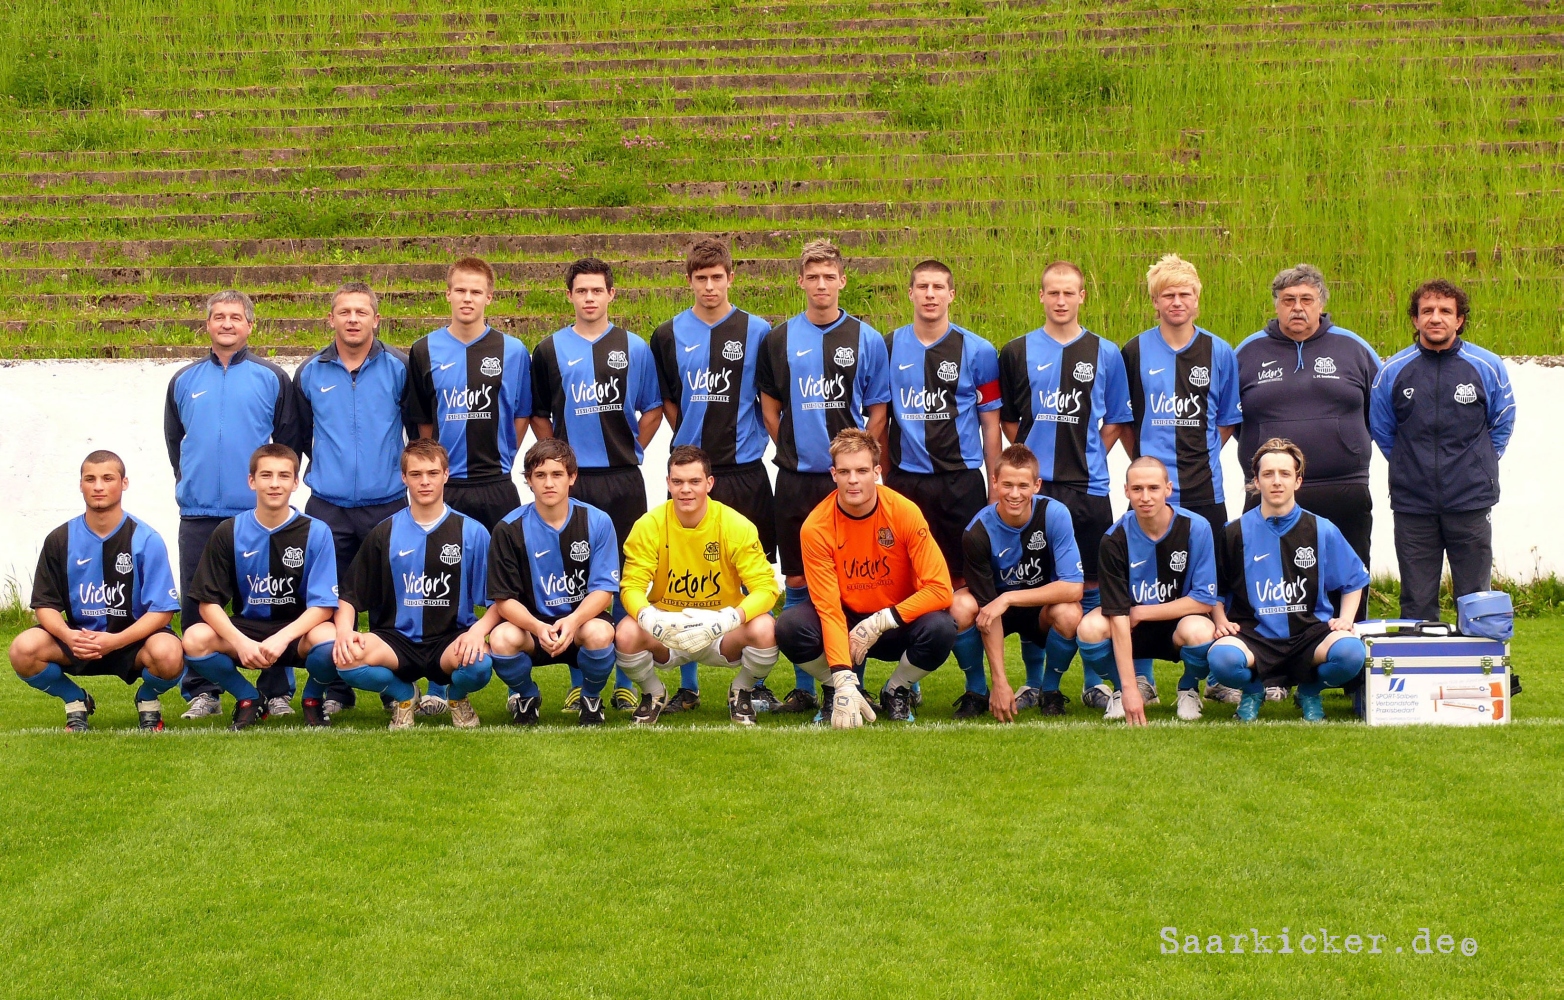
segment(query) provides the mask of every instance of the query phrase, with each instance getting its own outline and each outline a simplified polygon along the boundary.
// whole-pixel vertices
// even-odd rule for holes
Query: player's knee
[[[1245,647],[1230,637],[1215,642],[1207,653],[1211,679],[1225,686],[1237,688],[1242,688],[1250,682],[1251,678],[1248,653]]]
[[[582,648],[593,650],[605,649],[616,642],[615,627],[602,619],[591,619],[581,625],[577,632],[577,644]],[[626,618],[620,623],[629,622],[632,627],[639,628],[632,619]]]
[[[215,631],[203,623],[199,623],[191,626],[186,630],[182,639],[183,652],[185,656],[193,658],[200,658],[211,654],[216,651],[217,637]]]
[[[1359,674],[1364,668],[1366,656],[1366,648],[1363,642],[1355,636],[1342,634],[1341,637],[1331,644],[1318,670],[1320,680],[1328,686],[1335,687],[1346,683]]]
[[[522,651],[521,644],[521,630],[515,625],[507,621],[499,624],[490,632],[489,643],[491,651],[494,655],[505,656],[512,656]]]
[[[812,659],[820,654],[822,643],[819,620],[812,608],[801,604],[785,611],[775,622],[774,629],[775,643],[789,660],[796,662]]]
[[[622,652],[630,653],[642,651],[647,648],[647,641],[648,637],[635,618],[627,615],[619,621],[615,629],[615,646]]]
[[[776,646],[776,633],[775,620],[770,613],[762,613],[747,623],[748,645],[762,648]]]
[[[1109,638],[1110,632],[1108,622],[1098,609],[1093,611],[1079,618],[1076,629],[1076,638],[1080,641],[1091,643],[1096,643],[1104,641]]]
[[[42,628],[30,628],[18,635],[9,646],[8,658],[15,672],[21,677],[29,677],[39,672],[44,666],[43,644],[39,637],[49,635]]]
[[[976,600],[968,590],[963,589],[956,592],[953,598],[950,613],[959,630],[963,631],[972,626],[980,609]]]
[[[1215,626],[1211,619],[1202,615],[1189,615],[1181,619],[1174,633],[1174,643],[1179,646],[1198,646],[1211,642],[1215,636]]]
[[[150,661],[147,669],[154,676],[162,680],[172,680],[178,678],[184,669],[183,650],[179,640],[174,636],[164,634],[151,636],[145,647]]]
[[[1075,637],[1083,617],[1081,605],[1075,601],[1070,603],[1051,605],[1047,613],[1050,626],[1062,636],[1067,639]]]
[[[316,626],[307,633],[306,642],[303,646],[307,649],[318,645],[335,643],[336,629],[333,623],[327,622]]]

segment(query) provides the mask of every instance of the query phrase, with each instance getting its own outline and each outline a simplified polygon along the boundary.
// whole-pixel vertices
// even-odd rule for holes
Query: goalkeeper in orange
[[[809,600],[785,610],[775,626],[779,651],[824,686],[822,702],[834,728],[854,728],[876,719],[857,672],[868,657],[897,663],[881,699],[881,708],[892,720],[913,721],[913,684],[941,665],[950,655],[958,631],[949,610],[953,597],[948,568],[926,520],[912,501],[876,482],[880,469],[880,443],[866,431],[850,428],[838,432],[829,448],[836,491],[816,506],[803,523],[801,542]]]

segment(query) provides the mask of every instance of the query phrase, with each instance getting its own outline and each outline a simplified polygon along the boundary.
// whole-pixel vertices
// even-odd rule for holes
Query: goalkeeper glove
[[[700,609],[686,609],[684,613],[685,621],[676,626],[664,642],[672,648],[692,655],[706,648],[743,623],[742,612],[737,608],[728,608],[718,611],[712,611]]]
[[[854,667],[862,665],[869,651],[876,643],[883,633],[899,626],[892,609],[886,608],[871,615],[854,626],[849,633],[850,656]]]
[[[833,671],[834,696],[831,712],[831,724],[834,729],[860,728],[866,721],[875,721],[876,715],[860,689],[856,675],[851,669]]]
[[[652,638],[667,646],[667,637],[685,624],[685,616],[681,613],[663,612],[649,605],[636,614],[636,621]]]

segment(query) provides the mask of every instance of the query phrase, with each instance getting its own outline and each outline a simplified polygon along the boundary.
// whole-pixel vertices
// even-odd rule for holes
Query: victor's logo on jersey
[[[814,376],[796,378],[803,410],[846,408],[846,383],[845,376],[838,374],[832,377]]]
[[[282,562],[284,566],[290,569],[297,569],[303,566],[304,562],[304,553],[301,547],[293,546],[285,548],[282,557]]]
[[[1309,610],[1305,602],[1309,595],[1308,582],[1301,578],[1291,580],[1264,580],[1255,582],[1254,586],[1256,597],[1255,605],[1256,613],[1260,615],[1302,612]]]
[[[1047,541],[1045,533],[1041,530],[1033,531],[1033,533],[1026,543],[1026,548],[1031,551],[1040,551],[1046,547]]]
[[[877,541],[880,546],[888,548],[893,547],[896,541],[894,533],[890,527],[881,527],[877,533]]]
[[[450,596],[452,592],[452,577],[450,573],[443,573],[432,577],[422,573],[406,572],[402,574],[403,604],[409,607],[450,607]],[[446,546],[447,549],[456,548],[459,556],[459,546]]]
[[[1064,391],[1056,387],[1045,392],[1040,391],[1041,408],[1044,412],[1038,415],[1039,419],[1045,419],[1050,416],[1056,415],[1069,418],[1066,422],[1075,422],[1083,408],[1084,394],[1080,388]]]
[[[1464,383],[1457,385],[1454,394],[1454,400],[1458,403],[1465,405],[1473,403],[1477,401],[1477,394],[1474,384]]]
[[[703,551],[704,558],[712,562],[718,562],[721,557],[721,547],[719,542],[715,541],[711,541],[706,544]]]
[[[731,369],[723,368],[716,371],[708,369],[686,372],[686,380],[692,394],[690,401],[727,402],[732,380]]]
[[[849,559],[841,563],[842,577],[848,581],[845,590],[869,590],[878,585],[877,581],[887,576],[890,570],[889,560],[882,556],[877,558]],[[870,581],[867,583],[857,583],[853,581]]]
[[[744,346],[742,342],[730,340],[725,343],[721,353],[724,359],[731,361],[737,361],[742,359],[744,355]]]
[[[1190,369],[1189,376],[1189,381],[1191,385],[1198,387],[1207,387],[1210,382],[1210,377],[1209,368],[1205,366],[1195,366]]]
[[[1073,372],[1074,379],[1078,382],[1084,383],[1093,381],[1095,369],[1093,364],[1089,362],[1080,362],[1075,365]]]
[[[602,382],[576,382],[571,385],[572,402],[576,404],[588,404],[600,406],[619,403],[622,397],[619,379],[616,375]]]
[[[583,540],[578,540],[571,543],[569,554],[570,559],[577,562],[586,562],[590,557],[591,553],[590,542]]]
[[[125,617],[127,612],[124,608],[127,592],[125,582],[121,582],[111,585],[100,583],[83,583],[78,586],[77,608],[83,617],[100,617],[104,616]]]
[[[607,366],[617,370],[625,370],[628,366],[627,352],[615,350],[610,352],[606,360]]]
[[[576,569],[559,574],[551,574],[541,577],[543,596],[543,605],[551,607],[577,603],[586,595],[587,581],[585,570]]]
[[[502,371],[502,363],[500,357],[486,357],[481,361],[479,370],[482,375],[486,377],[494,377],[500,375]]]
[[[834,363],[840,367],[852,367],[855,363],[856,355],[854,349],[850,347],[843,346],[837,348],[833,357]]]
[[[1313,369],[1315,373],[1323,375],[1329,375],[1336,373],[1336,365],[1333,358],[1326,356],[1322,356],[1315,359]]]
[[[1177,588],[1175,584],[1155,579],[1138,582],[1133,588],[1133,596],[1136,603],[1142,605],[1167,603],[1177,598]]]
[[[445,420],[487,419],[494,400],[493,387],[487,384],[483,386],[441,390],[441,405],[447,412]]]
[[[275,578],[268,574],[264,575],[246,574],[246,586],[249,596],[246,603],[253,605],[290,605],[295,603],[295,582],[293,577]]]
[[[1042,585],[1044,581],[1044,562],[1039,556],[1017,561],[1014,566],[1001,570],[999,584],[1004,588],[1030,587]]]
[[[120,574],[127,574],[133,571],[133,559],[129,552],[121,552],[117,554],[115,562],[115,571]]]
[[[460,563],[462,558],[462,546],[458,543],[447,543],[442,546],[441,552],[439,558],[441,562],[447,565],[456,565]]]
[[[1259,370],[1257,380],[1259,382],[1263,382],[1282,379],[1285,371],[1281,368],[1274,368],[1264,367]]]
[[[1305,546],[1295,550],[1294,558],[1294,562],[1296,566],[1302,569],[1308,569],[1316,566],[1316,555],[1313,548]]]
[[[1172,395],[1157,393],[1149,398],[1151,414],[1163,417],[1162,421],[1152,421],[1156,423],[1166,423],[1171,420],[1182,425],[1187,421],[1188,425],[1198,426],[1203,410],[1203,404],[1200,394]]]
[[[1169,558],[1169,563],[1170,569],[1174,572],[1182,572],[1186,569],[1188,557],[1188,550],[1179,550],[1172,553]]]
[[[903,387],[899,391],[899,400],[902,411],[916,410],[925,413],[945,413],[949,408],[950,397],[948,389],[935,389]]]
[[[666,583],[665,594],[689,600],[708,600],[716,596],[721,590],[721,575],[719,570],[698,574],[687,571],[676,574],[670,568]]]
[[[959,367],[957,363],[953,361],[942,361],[938,367],[937,372],[937,377],[942,380],[948,382],[955,382],[959,376]]]

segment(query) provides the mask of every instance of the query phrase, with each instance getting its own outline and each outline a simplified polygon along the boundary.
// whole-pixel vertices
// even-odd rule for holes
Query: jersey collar
[[[282,530],[290,525],[300,516],[300,512],[289,505],[290,516],[282,523],[275,528],[268,528],[260,523],[253,508],[245,512],[260,530],[270,535]]]
[[[89,534],[101,541],[105,541],[120,531],[124,525],[129,516],[122,508],[121,518],[117,521],[112,529],[105,535],[99,535],[87,524],[85,513],[78,516],[84,529]]]

